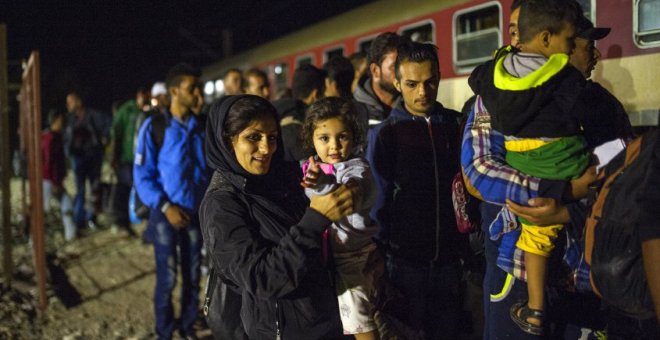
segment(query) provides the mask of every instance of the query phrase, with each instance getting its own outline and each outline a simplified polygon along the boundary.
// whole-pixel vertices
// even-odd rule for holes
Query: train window
[[[462,73],[470,72],[475,66],[490,59],[494,51],[503,44],[502,37],[502,17],[501,8],[499,2],[491,2],[459,11],[454,14],[453,21],[453,61],[457,72]]]
[[[409,37],[412,41],[424,43],[431,43],[435,44],[436,41],[435,36],[435,26],[433,21],[429,19],[411,25],[404,26],[399,29],[399,33],[400,35]]]
[[[275,83],[277,90],[284,89],[288,86],[288,64],[284,62],[274,65],[273,70],[273,72],[275,76]]]
[[[633,19],[635,43],[641,48],[657,46],[660,45],[660,0],[635,0],[633,6]]]
[[[296,59],[296,68],[297,68],[303,65],[310,64],[314,65],[314,56],[311,54],[305,54],[307,55],[298,56]]]
[[[337,46],[332,48],[331,48],[324,51],[324,63],[331,59],[332,57],[339,56],[344,56],[344,46]]]
[[[596,23],[595,12],[595,0],[577,0],[577,1],[581,6],[583,10],[583,13],[585,17],[590,19],[592,22]]]
[[[372,42],[380,33],[379,33],[366,37],[361,38],[357,40],[356,52],[362,52],[368,55],[369,50]]]

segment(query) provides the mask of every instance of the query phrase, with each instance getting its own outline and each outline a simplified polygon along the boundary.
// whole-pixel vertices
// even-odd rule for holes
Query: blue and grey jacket
[[[209,174],[204,153],[204,142],[205,134],[204,127],[194,115],[189,115],[185,123],[173,117],[170,112],[165,111],[168,118],[162,145],[159,149],[152,139],[152,118],[148,118],[141,127],[138,136],[133,172],[134,176],[134,186],[140,198],[149,208],[162,210],[167,204],[174,204],[186,210],[190,213],[196,213],[203,197],[209,181]]]

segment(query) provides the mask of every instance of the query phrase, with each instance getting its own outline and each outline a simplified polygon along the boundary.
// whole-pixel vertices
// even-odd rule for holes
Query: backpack
[[[152,123],[151,137],[155,147],[156,153],[157,155],[164,142],[165,130],[169,122],[168,118],[165,114],[155,113],[150,114],[152,118],[151,125]],[[137,194],[137,190],[133,189],[130,193],[135,196],[128,199],[133,201],[132,207],[132,211],[138,219],[147,219],[151,213],[149,207],[142,202]],[[138,118],[138,126],[141,126],[140,118]],[[136,129],[137,132],[140,129]]]
[[[240,314],[242,303],[242,297],[240,289],[231,280],[227,279],[215,268],[214,264],[210,261],[211,265],[209,276],[204,292],[204,302],[202,306],[204,317],[215,339],[224,339],[247,340]],[[233,189],[229,183],[218,173],[215,171],[207,189],[207,194],[211,192],[219,190],[224,191],[232,191]],[[202,232],[204,241],[204,248],[209,249],[206,243],[209,237],[206,233],[206,229],[202,228]]]
[[[658,129],[654,129],[630,143],[625,150],[620,153],[605,166],[605,176],[585,226],[585,260],[590,266],[590,279],[593,290],[608,305],[628,316],[638,319],[644,319],[655,317],[654,308],[644,271],[640,235],[640,229],[659,228],[658,215],[660,163],[660,145],[658,141]]]

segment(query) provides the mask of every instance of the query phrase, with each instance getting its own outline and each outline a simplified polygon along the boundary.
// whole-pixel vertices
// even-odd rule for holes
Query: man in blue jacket
[[[371,215],[377,220],[381,228],[378,238],[386,250],[386,270],[389,281],[402,292],[409,305],[409,311],[404,312],[409,319],[408,326],[425,333],[428,339],[451,339],[457,337],[460,304],[458,295],[460,276],[459,254],[461,237],[457,231],[451,196],[451,181],[459,170],[458,112],[444,108],[436,99],[440,77],[437,49],[434,45],[408,42],[399,45],[395,68],[394,86],[401,92],[402,100],[397,101],[387,119],[369,131],[368,156],[380,193]]]
[[[151,210],[148,225],[149,231],[153,237],[157,275],[154,302],[157,335],[159,339],[171,339],[175,326],[171,296],[176,283],[177,262],[181,264],[182,278],[180,335],[184,337],[194,337],[193,326],[197,316],[202,239],[198,219],[198,209],[208,183],[208,176],[204,154],[204,142],[205,132],[202,124],[190,110],[197,103],[194,91],[200,73],[189,64],[178,64],[169,71],[166,80],[168,92],[171,98],[170,106],[165,112],[165,124],[155,123],[158,118],[150,117],[143,124],[139,132],[135,157],[134,174],[135,187],[140,198]],[[163,131],[157,131],[160,126]]]

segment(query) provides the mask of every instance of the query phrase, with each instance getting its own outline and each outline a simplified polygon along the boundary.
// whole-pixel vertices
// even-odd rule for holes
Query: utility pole
[[[1,177],[2,218],[3,260],[3,271],[5,275],[4,283],[7,287],[11,287],[13,270],[12,247],[12,237],[10,221],[10,215],[11,211],[10,206],[11,202],[10,185],[10,179],[11,169],[10,160],[9,121],[8,96],[8,74],[7,51],[7,36],[6,25],[0,23],[0,149],[0,161]]]

